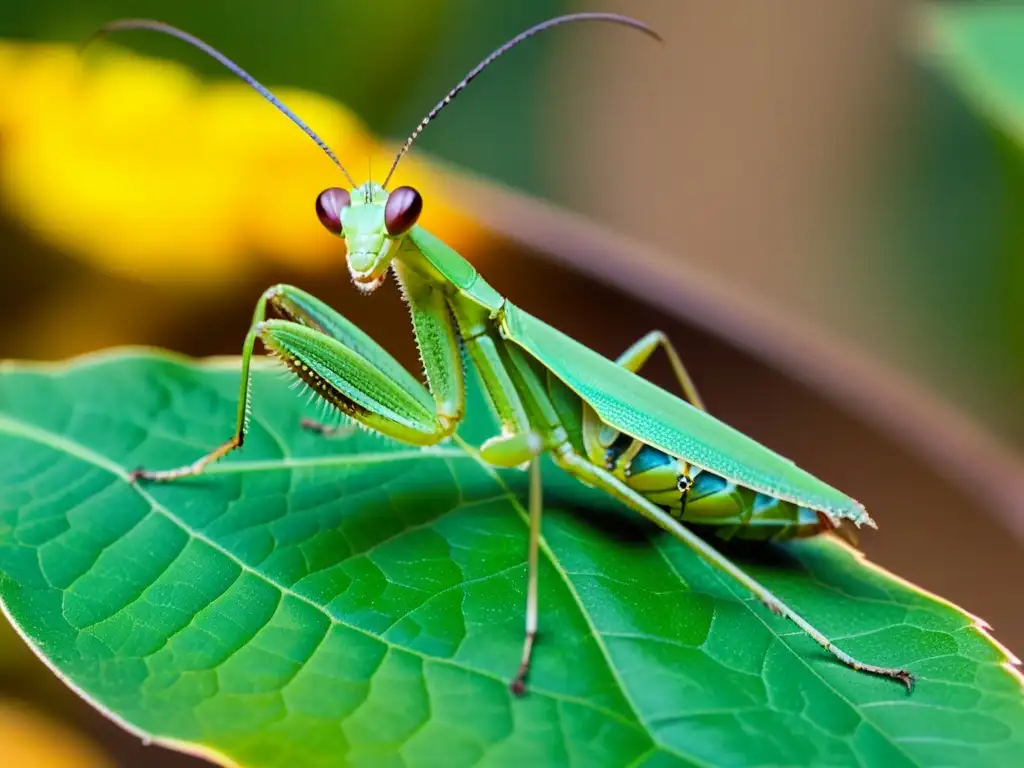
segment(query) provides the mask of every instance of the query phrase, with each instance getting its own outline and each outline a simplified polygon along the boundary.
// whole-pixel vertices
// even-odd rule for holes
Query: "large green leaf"
[[[521,643],[526,534],[520,474],[495,475],[459,444],[418,452],[366,434],[330,442],[296,428],[304,409],[283,378],[261,367],[255,379],[253,430],[245,448],[200,480],[134,488],[125,472],[140,463],[164,466],[192,459],[228,435],[236,406],[237,361],[197,364],[144,352],[118,352],[62,366],[13,365],[0,369],[0,591],[5,611],[41,657],[93,702],[145,736],[255,766],[436,764],[655,765],[1018,765],[1024,749],[1024,698],[1007,656],[966,614],[868,565],[834,539],[733,551],[746,567],[851,652],[877,663],[907,665],[920,677],[916,691],[848,670],[674,541],[548,467],[545,548],[541,572],[541,633],[528,697],[516,700],[506,689]],[[476,391],[462,438],[475,445],[493,429]]]

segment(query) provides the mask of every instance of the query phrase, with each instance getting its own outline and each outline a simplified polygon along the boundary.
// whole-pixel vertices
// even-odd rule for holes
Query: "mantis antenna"
[[[250,86],[306,133],[339,168],[353,189],[358,186],[344,166],[323,139],[268,89],[247,72],[215,48],[189,33],[165,23],[148,19],[123,19],[103,25],[84,42],[83,48],[100,37],[111,32],[134,29],[144,29],[172,36],[197,48],[216,60]],[[629,17],[611,13],[585,12],[555,17],[532,27],[517,35],[488,55],[436,104],[414,130],[397,154],[382,185],[386,188],[400,161],[429,123],[474,79],[501,55],[538,33],[565,23],[588,21],[602,21],[632,27],[659,41],[663,40],[655,31],[645,24]]]
[[[399,151],[382,186],[386,188],[400,161],[420,134],[439,113],[486,68],[503,54],[517,45],[540,32],[565,23],[588,21],[603,21],[633,27],[662,43],[662,38],[652,29],[643,23],[629,17],[611,13],[583,12],[556,17],[538,24],[517,35],[492,52],[476,66],[453,88],[435,106],[419,124],[412,133]]]
[[[197,48],[215,59],[249,85],[305,132],[340,169],[353,189],[358,187],[346,169],[328,145],[300,118],[264,86],[226,56],[200,39],[182,30],[162,22],[146,19],[123,19],[103,25],[84,42],[83,49],[99,37],[113,31],[136,29],[145,29],[165,34],[179,39]]]

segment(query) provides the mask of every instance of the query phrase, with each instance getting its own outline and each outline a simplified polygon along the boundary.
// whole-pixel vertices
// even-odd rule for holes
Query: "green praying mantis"
[[[558,467],[652,521],[745,587],[770,610],[792,621],[839,661],[855,670],[898,680],[911,692],[915,678],[906,670],[869,664],[850,656],[697,533],[691,526],[728,538],[779,541],[833,531],[845,521],[876,527],[860,503],[709,414],[671,340],[654,330],[611,361],[521,309],[491,287],[468,261],[417,224],[424,203],[419,191],[407,186],[386,189],[399,163],[428,124],[492,62],[519,43],[543,31],[569,22],[600,21],[623,25],[660,40],[652,28],[632,18],[608,13],[578,13],[557,17],[529,28],[489,54],[428,113],[400,148],[383,183],[357,184],[325,142],[266,88],[220,52],[190,34],[160,22],[140,18],[111,22],[96,33],[142,28],[170,35],[201,49],[244,80],[313,139],[343,173],[349,188],[333,187],[318,194],[315,207],[322,225],[345,241],[349,274],[356,288],[370,294],[392,273],[410,307],[414,337],[424,365],[426,386],[359,328],[314,296],[290,285],[275,285],[260,296],[242,350],[236,428],[227,441],[189,465],[163,470],[136,469],[132,481],[169,481],[200,474],[214,462],[244,444],[252,401],[250,367],[257,339],[327,406],[364,427],[412,446],[432,446],[452,438],[465,415],[464,357],[476,368],[501,431],[479,446],[479,459],[496,468],[520,468],[529,472],[529,530],[525,636],[519,667],[509,686],[514,694],[523,695],[538,627],[538,560],[542,510],[541,457],[546,454]],[[676,397],[638,374],[659,347],[666,352],[683,397]],[[326,435],[350,428],[306,421],[304,426]]]

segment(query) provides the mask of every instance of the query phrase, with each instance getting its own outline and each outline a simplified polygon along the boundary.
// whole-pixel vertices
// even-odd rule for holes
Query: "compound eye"
[[[340,235],[342,231],[341,211],[351,204],[351,195],[347,190],[337,187],[333,187],[325,190],[319,194],[316,200],[316,212],[320,221],[326,229],[336,235]]]
[[[397,188],[391,192],[386,203],[384,215],[386,229],[389,235],[396,236],[408,232],[416,223],[422,210],[423,202],[421,195],[413,187],[404,186]]]

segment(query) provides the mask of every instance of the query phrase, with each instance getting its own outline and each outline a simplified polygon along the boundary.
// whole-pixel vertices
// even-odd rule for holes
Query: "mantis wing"
[[[523,349],[560,379],[597,413],[602,420],[614,428],[665,452],[755,491],[835,516],[873,525],[862,505],[744,434],[641,377],[623,368],[535,317],[506,301],[502,312],[501,329],[506,338]]]

